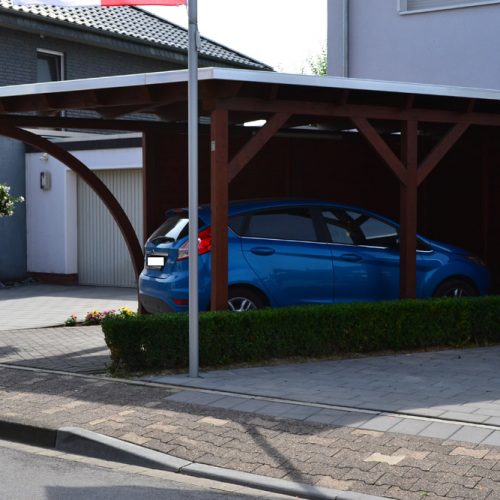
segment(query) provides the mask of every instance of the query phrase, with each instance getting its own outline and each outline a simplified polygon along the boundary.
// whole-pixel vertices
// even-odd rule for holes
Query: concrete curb
[[[9,421],[0,421],[0,438],[48,448],[53,448],[59,451],[148,468],[170,471],[207,479],[216,480],[282,494],[296,496],[300,498],[315,500],[381,500],[381,497],[308,485],[306,484],[196,463],[179,458],[77,427],[63,427],[57,430]]]
[[[380,497],[319,487],[291,481],[279,479],[243,472],[196,463],[193,463],[183,468],[181,472],[191,475],[208,479],[217,480],[260,489],[288,495],[296,496],[300,498],[319,500],[371,500],[382,499]]]
[[[96,433],[85,429],[74,427],[63,427],[57,430],[56,442],[54,448],[60,451],[112,461],[149,468],[164,470],[174,472],[180,472],[182,468],[191,464],[191,462],[181,459],[111,437]]]

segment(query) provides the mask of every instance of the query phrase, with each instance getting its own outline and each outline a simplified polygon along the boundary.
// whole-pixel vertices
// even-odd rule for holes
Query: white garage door
[[[80,284],[91,285],[130,287],[136,286],[132,263],[124,240],[118,227],[107,209],[98,197],[84,181],[78,178],[78,271]],[[129,169],[125,170],[104,170],[95,172],[112,192],[127,214],[142,245],[143,232],[142,205],[143,201],[142,190],[142,175],[140,169]]]

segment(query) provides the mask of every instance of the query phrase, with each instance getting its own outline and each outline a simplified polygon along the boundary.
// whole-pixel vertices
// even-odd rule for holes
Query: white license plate
[[[147,256],[147,262],[146,260],[147,267],[154,268],[163,268],[165,264],[165,257],[163,256]]]

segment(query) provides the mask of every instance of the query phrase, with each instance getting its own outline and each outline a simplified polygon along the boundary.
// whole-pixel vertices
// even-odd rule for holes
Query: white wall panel
[[[131,287],[136,286],[132,265],[125,242],[118,227],[105,206],[84,181],[78,178],[78,271],[80,284]],[[142,177],[140,169],[128,169],[126,170],[104,170],[95,172],[116,197],[129,217],[141,244],[143,240],[142,199]]]

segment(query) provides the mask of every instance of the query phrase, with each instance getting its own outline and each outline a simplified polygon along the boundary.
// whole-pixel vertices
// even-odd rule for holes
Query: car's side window
[[[245,225],[247,227],[240,227],[241,235],[248,237],[253,237],[275,239],[316,242],[318,239],[310,210],[306,208],[298,207],[288,207],[286,208],[274,209],[256,212],[249,215]]]
[[[388,248],[396,246],[398,241],[398,233],[395,227],[380,220],[369,216],[365,221],[360,224],[359,228],[364,240],[364,245],[369,246]]]
[[[334,207],[322,209],[322,215],[333,243],[352,245],[360,245],[386,248],[396,246],[398,238],[397,229],[393,226],[376,218],[370,216],[359,212]]]
[[[353,239],[352,228],[348,222],[352,222],[352,218],[345,211],[338,209],[324,209],[322,212],[323,219],[325,222],[332,241],[334,243],[352,245],[356,244]]]
[[[358,228],[357,220],[361,214],[354,212],[345,210],[340,208],[335,207],[322,210],[322,215],[333,243],[349,245],[356,245],[361,243]]]

